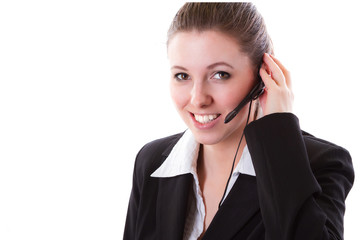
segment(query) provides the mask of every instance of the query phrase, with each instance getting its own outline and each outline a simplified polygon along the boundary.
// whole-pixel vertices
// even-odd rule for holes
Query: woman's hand
[[[280,61],[273,56],[265,53],[263,57],[263,63],[260,69],[259,73],[265,85],[265,89],[264,93],[260,97],[260,102],[262,110],[264,116],[270,114],[280,112],[292,112],[292,107],[294,98],[293,93],[291,87],[291,81],[290,72],[282,65]]]

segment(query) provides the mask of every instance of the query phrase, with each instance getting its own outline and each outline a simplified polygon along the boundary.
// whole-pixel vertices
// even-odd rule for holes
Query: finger
[[[265,85],[266,89],[270,89],[274,87],[275,86],[277,86],[277,84],[273,79],[268,73],[265,68],[265,65],[263,64],[260,69],[259,72],[261,78]]]
[[[270,56],[269,54],[265,53],[263,59],[268,68],[268,69],[271,73],[272,77],[273,75],[273,80],[275,80],[278,85],[284,85],[285,83],[285,77],[281,69]]]
[[[275,56],[271,55],[270,56],[273,60],[279,67],[282,71],[285,77],[286,85],[290,88],[291,88],[291,84],[292,85],[290,73],[284,66]]]

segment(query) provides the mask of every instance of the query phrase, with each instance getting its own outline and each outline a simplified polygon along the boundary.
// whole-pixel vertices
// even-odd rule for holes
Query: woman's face
[[[224,120],[227,114],[233,110],[248,93],[254,85],[254,69],[249,58],[245,54],[240,51],[240,47],[236,40],[225,34],[215,31],[206,31],[202,32],[194,31],[176,33],[171,40],[168,46],[168,55],[171,71],[171,81],[170,85],[171,95],[177,109],[180,115],[188,127],[192,132],[198,142],[207,145],[222,143],[233,140],[238,141],[246,122],[249,104],[248,103],[230,123],[224,125]]]

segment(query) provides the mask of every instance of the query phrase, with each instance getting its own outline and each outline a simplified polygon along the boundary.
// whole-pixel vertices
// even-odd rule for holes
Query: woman
[[[189,129],[182,133],[154,141],[144,146],[137,155],[134,171],[133,185],[123,239],[308,239],[343,239],[343,219],[345,208],[345,199],[353,184],[354,174],[350,155],[345,149],[320,139],[300,130],[297,117],[291,113],[293,98],[290,74],[273,54],[272,44],[261,16],[252,3],[187,3],[177,13],[168,32],[168,54],[172,76],[170,82],[171,96],[180,115]]]

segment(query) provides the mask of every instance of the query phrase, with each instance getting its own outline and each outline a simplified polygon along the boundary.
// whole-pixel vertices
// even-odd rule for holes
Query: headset
[[[249,93],[239,104],[236,108],[227,115],[224,121],[225,125],[226,124],[232,120],[247,103],[258,98],[264,92],[265,86],[259,74],[258,77],[258,82],[252,89]]]

